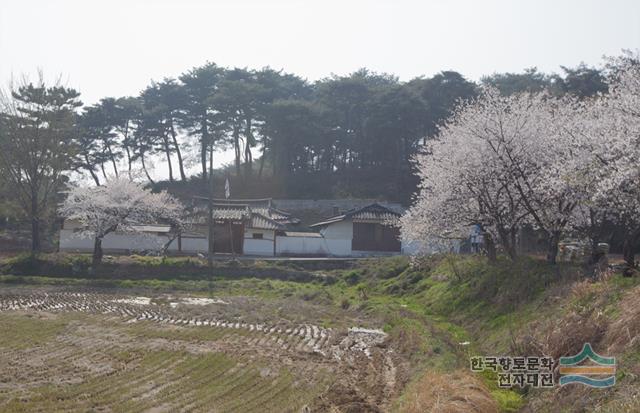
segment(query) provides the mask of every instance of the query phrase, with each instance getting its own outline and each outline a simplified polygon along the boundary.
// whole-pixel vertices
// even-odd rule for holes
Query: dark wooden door
[[[401,243],[399,237],[399,229],[395,227],[374,223],[356,223],[353,223],[353,233],[352,250],[359,251],[373,251],[396,252],[400,252],[401,248]]]
[[[244,224],[240,223],[221,222],[214,224],[214,253],[242,254],[243,252]]]

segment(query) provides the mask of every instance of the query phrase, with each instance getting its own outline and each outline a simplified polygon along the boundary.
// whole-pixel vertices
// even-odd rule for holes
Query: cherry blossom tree
[[[479,224],[485,229],[490,255],[493,241],[497,241],[511,258],[515,258],[517,230],[525,223],[530,223],[545,235],[549,246],[548,258],[551,263],[556,261],[558,244],[578,204],[585,195],[581,181],[573,172],[573,165],[581,165],[583,151],[575,151],[579,144],[566,129],[576,103],[569,98],[557,99],[545,94],[524,94],[503,96],[495,89],[486,87],[476,101],[460,107],[441,130],[437,139],[426,145],[424,153],[417,157],[421,186],[415,204],[402,220],[403,234],[408,239],[430,237],[453,232],[463,237],[470,224]]]
[[[634,248],[640,238],[640,143],[640,64],[636,58],[626,55],[611,60],[614,69],[609,85],[609,94],[601,100],[594,110],[589,127],[593,140],[599,143],[595,151],[603,177],[593,194],[594,202],[607,204],[609,212],[625,230],[623,246],[623,255],[628,266],[636,267]]]
[[[67,219],[77,221],[82,225],[80,234],[94,239],[93,262],[94,266],[100,263],[103,257],[102,242],[105,236],[116,231],[128,233],[137,233],[140,224],[168,223],[172,228],[172,233],[179,232],[184,225],[183,214],[185,209],[177,199],[165,192],[154,193],[143,188],[142,184],[135,182],[123,177],[111,179],[101,186],[91,187],[74,187],[69,189],[67,196],[60,209],[60,214]],[[166,252],[167,245],[162,249]]]
[[[401,220],[401,226],[405,238],[409,240],[429,239],[444,240],[451,238],[463,239],[468,237],[470,225],[480,225],[484,231],[485,245],[490,259],[496,259],[495,243],[499,243],[511,259],[516,257],[516,235],[518,227],[528,215],[513,184],[512,174],[502,161],[497,138],[499,134],[494,133],[495,113],[490,107],[496,104],[489,99],[500,98],[495,90],[487,89],[479,100],[458,109],[449,121],[440,131],[438,138],[427,143],[422,154],[416,158],[421,184],[415,204]]]

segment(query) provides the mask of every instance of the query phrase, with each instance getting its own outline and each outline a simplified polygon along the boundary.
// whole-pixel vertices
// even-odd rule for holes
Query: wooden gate
[[[353,222],[353,231],[352,250],[359,251],[400,252],[401,248],[400,235],[398,228],[377,223],[363,223]]]
[[[244,228],[244,224],[240,222],[235,222],[227,221],[225,222],[216,222],[214,226],[214,253],[224,253],[241,255],[243,252]]]

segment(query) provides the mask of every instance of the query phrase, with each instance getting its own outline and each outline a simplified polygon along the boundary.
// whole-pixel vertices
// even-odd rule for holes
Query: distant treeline
[[[78,119],[78,138],[80,150],[73,169],[91,176],[97,185],[108,176],[142,170],[153,184],[147,165],[151,157],[166,163],[170,182],[206,179],[212,152],[215,160],[216,151],[233,148],[235,155],[234,166],[228,170],[234,184],[235,195],[251,196],[308,197],[354,196],[383,198],[407,203],[417,187],[410,161],[422,141],[434,136],[457,102],[474,98],[480,85],[453,71],[446,71],[429,78],[418,78],[403,83],[394,75],[374,73],[363,68],[347,76],[334,76],[311,83],[297,76],[266,68],[261,70],[229,69],[210,63],[186,72],[176,79],[169,78],[151,84],[136,97],[104,98],[97,104],[84,108]],[[505,94],[546,89],[555,94],[572,93],[583,97],[606,91],[603,71],[582,65],[574,69],[564,68],[562,75],[549,75],[530,69],[518,74],[508,73],[495,74],[482,79],[481,83],[497,86]],[[199,164],[197,176],[189,177],[187,165]]]
[[[562,75],[547,75],[531,69],[519,74],[493,74],[475,84],[454,71],[446,71],[429,78],[417,78],[403,83],[393,75],[375,73],[362,69],[346,76],[333,76],[311,83],[297,76],[268,68],[254,70],[238,68],[230,69],[210,63],[187,71],[176,79],[168,78],[151,84],[135,97],[104,98],[92,106],[83,105],[78,92],[60,84],[46,85],[42,75],[34,82],[24,79],[0,95],[0,214],[1,226],[17,227],[31,226],[32,249],[40,250],[41,229],[49,231],[56,216],[56,205],[63,198],[65,186],[78,172],[100,185],[111,175],[141,176],[157,189],[166,188],[184,198],[208,190],[208,178],[220,150],[233,149],[236,159],[229,168],[215,170],[215,186],[221,195],[225,175],[231,179],[233,197],[325,198],[342,197],[379,198],[408,204],[417,186],[411,159],[428,139],[434,136],[458,103],[476,97],[483,83],[494,85],[503,93],[546,90],[555,95],[570,93],[584,98],[606,90],[605,78],[607,67],[601,70],[581,65],[574,69],[563,68]],[[150,162],[162,163],[169,174],[167,182],[154,182]]]

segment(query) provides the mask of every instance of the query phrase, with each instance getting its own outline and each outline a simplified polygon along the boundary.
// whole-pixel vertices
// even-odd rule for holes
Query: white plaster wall
[[[270,256],[274,256],[274,246],[273,244],[275,236],[275,231],[271,230],[246,228],[244,236],[243,255]],[[253,239],[253,233],[260,233],[264,237],[261,239]]]
[[[334,256],[343,257],[352,255],[352,239],[351,238],[347,239],[325,239],[325,243],[330,256]]]
[[[245,238],[243,248],[243,255],[274,256],[274,249],[273,240],[261,239],[249,239]]]
[[[274,247],[275,231],[271,230],[246,228],[245,231],[245,235],[243,247],[243,255],[272,256],[274,255]],[[254,233],[262,234],[263,238],[261,239],[254,239],[253,236]]]
[[[337,256],[349,256],[352,254],[353,224],[351,220],[346,220],[344,221],[340,221],[329,225],[321,230],[320,232],[325,239],[325,243],[328,255]]]
[[[245,240],[250,239],[252,239],[254,233],[259,233],[263,235],[263,239],[265,240],[269,240],[273,241],[273,240],[275,236],[275,230],[258,229],[246,228],[244,234],[244,238]]]
[[[351,220],[346,220],[344,221],[340,221],[330,224],[322,229],[320,232],[326,239],[346,239],[350,241],[353,239],[353,225]]]
[[[137,250],[135,251],[148,250],[159,250],[168,239],[164,236],[159,236],[155,234],[126,234],[110,233],[104,237],[102,244],[102,248],[106,251],[110,250],[114,251]],[[65,251],[93,251],[93,239],[90,237],[82,237],[78,233],[68,229],[62,229],[60,232],[60,250]],[[173,242],[170,249],[177,249],[177,241]]]
[[[289,237],[277,237],[276,246],[276,255],[321,255],[342,257],[351,255],[351,239],[330,239],[322,237],[307,237],[291,236]]]
[[[93,250],[93,240],[90,238],[82,238],[69,229],[63,229],[60,231],[60,235],[59,246],[60,250]]]
[[[320,237],[288,236],[278,236],[276,239],[276,255],[328,255],[329,253],[324,239]]]
[[[206,237],[198,238],[188,238],[182,237],[181,242],[182,252],[190,252],[197,253],[195,252],[208,253],[208,240]],[[175,244],[177,250],[177,241],[176,239],[172,245]]]

